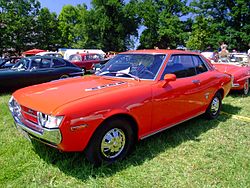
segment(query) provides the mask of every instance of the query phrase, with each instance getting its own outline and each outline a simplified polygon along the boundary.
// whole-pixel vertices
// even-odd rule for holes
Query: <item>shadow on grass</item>
[[[143,140],[138,143],[134,151],[125,160],[117,162],[111,165],[107,166],[103,166],[96,168],[91,165],[85,158],[84,153],[61,153],[57,150],[44,145],[36,141],[33,142],[34,149],[37,154],[45,161],[49,164],[54,165],[66,174],[82,181],[86,180],[90,178],[104,177],[108,177],[122,170],[133,166],[137,166],[141,165],[145,162],[150,160],[162,153],[181,144],[191,140],[197,142],[201,141],[200,140],[199,136],[203,133],[215,128],[221,121],[225,121],[231,117],[225,116],[220,116],[219,120],[207,120],[200,116],[198,117],[178,125],[174,127]],[[230,105],[226,105],[225,108],[229,108],[236,112],[240,110],[239,108]]]
[[[238,90],[233,90],[229,92],[229,95],[233,98],[239,98],[246,97],[250,96],[250,92],[246,95],[243,94],[242,91]]]
[[[13,89],[0,89],[0,97],[3,96],[8,95],[10,95],[15,91],[17,90]]]

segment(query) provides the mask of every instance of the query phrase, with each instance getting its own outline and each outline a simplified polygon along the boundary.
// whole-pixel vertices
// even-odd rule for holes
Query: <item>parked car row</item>
[[[247,54],[243,53],[231,53],[228,59],[218,59],[216,62],[213,57],[214,53],[212,52],[203,52],[202,55],[204,55],[206,58],[212,62],[214,67],[219,71],[232,75],[234,79],[233,82],[231,90],[237,90],[241,91],[244,95],[248,95],[249,91],[250,69],[250,65],[248,61],[248,57]]]
[[[76,76],[82,76],[82,70],[78,67],[65,60],[64,59],[50,56],[32,56],[30,57],[22,58],[9,69],[0,69],[0,89],[16,89],[36,84],[38,84],[54,80],[59,79]]]
[[[0,59],[0,69],[3,69],[10,68],[22,58],[23,57],[10,57],[6,58]]]
[[[84,151],[88,160],[96,165],[113,162],[124,158],[130,153],[136,142],[185,121],[203,114],[209,119],[215,119],[219,115],[223,99],[230,91],[234,78],[229,72],[220,71],[199,53],[176,50],[139,50],[120,53],[109,61],[94,75],[54,81],[21,89],[13,93],[9,103],[9,107],[17,127],[22,133],[29,137],[40,141],[61,151],[70,152]],[[52,60],[49,67],[54,66]],[[28,65],[30,72],[32,68]],[[249,80],[247,76],[243,78]]]

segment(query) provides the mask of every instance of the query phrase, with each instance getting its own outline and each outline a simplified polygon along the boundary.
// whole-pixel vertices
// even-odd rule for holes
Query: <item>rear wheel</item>
[[[88,160],[92,163],[97,166],[104,163],[108,164],[124,158],[131,150],[135,140],[134,133],[132,127],[132,125],[127,120],[123,119],[113,119],[106,122],[98,128],[91,139],[89,144],[87,148],[86,149],[86,156]]]
[[[67,75],[63,75],[59,78],[61,79],[65,79],[70,77]]]
[[[245,81],[243,91],[242,91],[244,95],[248,95],[249,91],[249,79],[245,79],[247,80]]]
[[[220,112],[221,108],[222,101],[222,97],[220,93],[218,91],[213,98],[205,113],[206,118],[209,119],[216,119],[218,116]]]

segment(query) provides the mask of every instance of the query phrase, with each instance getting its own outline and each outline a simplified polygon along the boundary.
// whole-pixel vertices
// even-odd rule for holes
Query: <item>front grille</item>
[[[38,123],[37,115],[37,111],[34,110],[23,106],[21,106],[21,112],[22,116],[21,120],[23,124],[29,128],[40,133],[43,133],[43,129]]]
[[[37,111],[31,109],[23,106],[21,106],[21,111],[22,115],[24,118],[25,119],[33,123],[38,124],[37,115]]]

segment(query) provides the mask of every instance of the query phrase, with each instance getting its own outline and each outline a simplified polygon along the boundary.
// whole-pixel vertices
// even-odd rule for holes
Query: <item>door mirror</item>
[[[177,80],[176,79],[176,75],[174,74],[166,74],[164,77],[164,82],[163,87],[165,87],[169,82]]]

